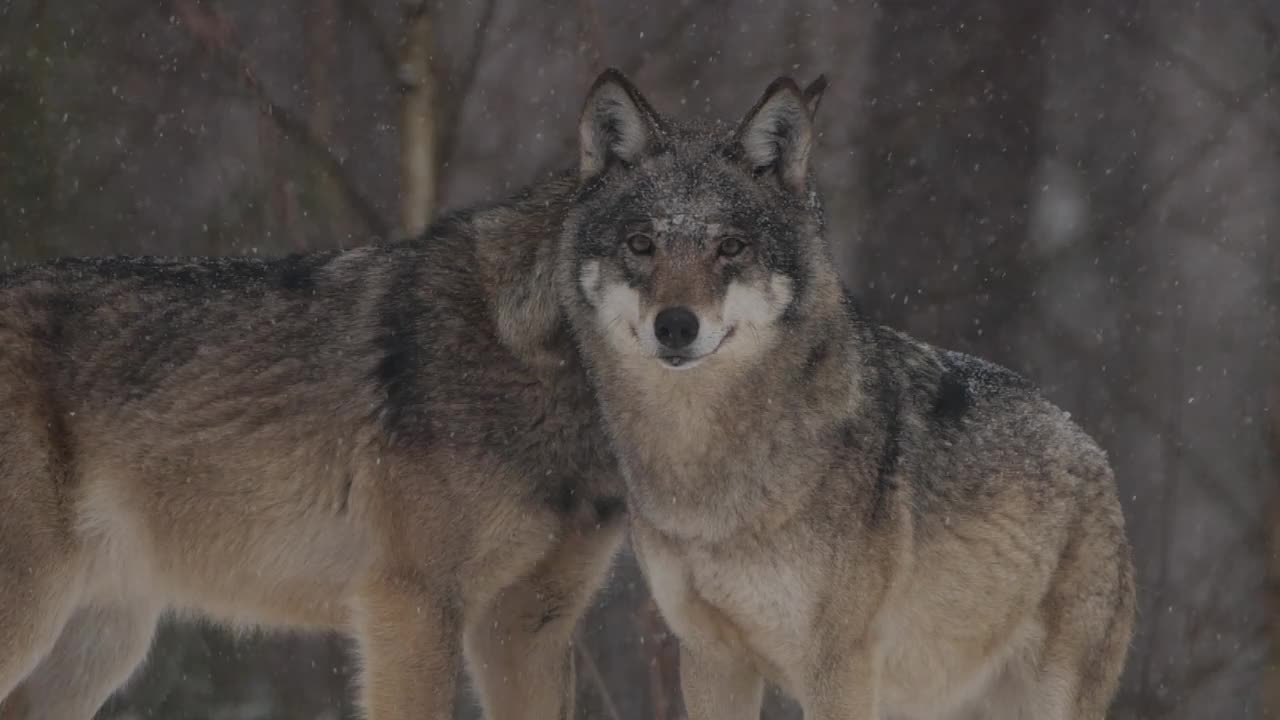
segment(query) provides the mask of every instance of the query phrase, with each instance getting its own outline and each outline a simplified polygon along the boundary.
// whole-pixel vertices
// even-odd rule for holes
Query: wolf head
[[[561,294],[580,332],[593,333],[610,351],[670,370],[685,370],[731,358],[748,361],[777,343],[786,324],[804,313],[817,267],[830,264],[822,237],[823,211],[808,165],[814,138],[812,119],[827,84],[823,76],[803,90],[788,77],[775,80],[737,126],[685,124],[661,116],[622,74],[608,69],[591,86],[580,118],[580,188],[565,226],[560,258]]]

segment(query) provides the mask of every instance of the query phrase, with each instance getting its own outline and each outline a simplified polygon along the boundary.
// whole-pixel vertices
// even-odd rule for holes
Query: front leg
[[[811,670],[806,695],[802,702],[805,720],[879,720],[881,711],[879,704],[879,664],[870,650],[837,648],[822,654]]]
[[[455,679],[460,657],[458,612],[453,597],[425,581],[393,579],[372,584],[358,599],[355,616],[362,659],[360,700],[367,720],[453,720],[455,705]]]
[[[639,518],[633,518],[631,538],[637,562],[664,619],[679,641],[682,692],[689,720],[758,720],[763,698],[763,678],[749,660],[750,651],[733,624],[714,607],[701,598],[690,584],[688,572],[678,552]]]
[[[760,716],[763,697],[763,679],[753,666],[743,658],[725,653],[710,653],[692,648],[684,643],[680,645],[680,673],[683,696],[689,720],[757,720]]]
[[[463,642],[471,676],[478,692],[486,720],[567,720],[574,717],[575,687],[573,632],[602,583],[621,540],[622,524],[615,523],[599,528],[569,532],[530,574],[500,592],[490,606],[468,620]]]

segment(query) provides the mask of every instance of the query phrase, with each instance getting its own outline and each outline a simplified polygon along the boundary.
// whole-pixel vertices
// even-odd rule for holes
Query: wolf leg
[[[0,700],[5,700],[53,647],[61,629],[71,612],[73,597],[59,597],[59,590],[54,582],[41,582],[29,575],[22,577],[20,573],[4,572],[8,568],[0,567]],[[9,547],[0,542],[0,553]]]
[[[1033,700],[1031,717],[1104,720],[1118,688],[1127,657],[1135,619],[1135,593],[1129,548],[1123,536],[1119,508],[1105,498],[1098,498],[1092,502],[1082,519],[1078,531],[1063,554],[1055,581],[1045,604],[1045,623],[1048,635],[1041,661],[1040,683],[1052,689],[1061,687],[1064,697],[1061,710],[1051,707],[1040,713]],[[1092,511],[1094,507],[1112,510],[1113,515]],[[1032,688],[1031,698],[1038,696]]]
[[[1127,648],[1128,634],[1120,631],[1110,638],[1078,626],[1079,634],[1059,632],[1046,643],[1038,657],[1018,659],[1010,663],[983,704],[987,710],[981,717],[997,720],[1104,720],[1117,690]],[[1104,620],[1101,625],[1104,629],[1109,624]]]
[[[141,605],[133,608],[112,605],[82,607],[76,611],[63,629],[51,651],[16,690],[0,711],[2,720],[22,720],[38,718],[56,718],[68,720],[90,720],[112,693],[123,684],[142,662],[150,646],[159,614],[153,607]]]
[[[10,315],[0,320],[0,548],[0,700],[4,700],[50,650],[78,601],[77,544],[72,531],[70,485],[66,472],[69,439],[60,415],[49,407],[41,358],[36,358],[29,338],[6,323]]]
[[[1043,642],[1032,652],[1012,659],[987,697],[985,718],[1016,720],[1104,720],[1118,688],[1132,634],[1135,601],[1131,566],[1126,545],[1118,545],[1113,531],[1094,515],[1087,515],[1063,554],[1054,583],[1042,604],[1041,622],[1046,633]]]
[[[621,539],[622,526],[608,527],[575,534],[557,544],[529,576],[503,591],[477,618],[469,619],[464,639],[469,671],[479,696],[486,720],[529,718],[533,720],[559,720],[573,718],[575,695],[572,634],[602,582]]]
[[[432,591],[429,581],[416,578],[411,580],[386,580],[366,589],[357,600],[355,619],[363,668],[360,677],[360,701],[367,720],[452,720],[454,715],[456,675],[459,657],[458,642],[460,632],[455,605],[441,591]]]
[[[690,720],[737,720],[759,718],[763,699],[763,678],[746,660],[724,654],[699,651],[682,642],[680,646],[680,673],[683,697]]]
[[[41,494],[29,488],[7,486],[5,462],[0,458],[0,541],[0,700],[6,698],[52,648],[76,604],[77,580],[73,559],[60,538],[32,511],[31,495]],[[0,434],[6,429],[0,423]]]

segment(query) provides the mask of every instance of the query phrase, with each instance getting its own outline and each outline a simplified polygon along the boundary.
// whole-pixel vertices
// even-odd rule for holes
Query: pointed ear
[[[821,74],[803,90],[803,95],[806,107],[809,113],[811,123],[816,114],[817,110],[828,86],[828,81],[825,74]]]
[[[579,126],[580,146],[580,175],[583,180],[592,177],[604,170],[612,159],[628,163],[634,162],[663,133],[663,124],[661,119],[630,81],[618,70],[609,68],[600,75],[589,90],[580,118]]]
[[[793,193],[803,193],[806,187],[809,154],[813,139],[812,118],[825,87],[825,78],[821,77],[802,92],[791,78],[780,78],[771,83],[761,98],[744,119],[737,130],[736,138],[743,156],[753,171],[774,178],[786,190]]]

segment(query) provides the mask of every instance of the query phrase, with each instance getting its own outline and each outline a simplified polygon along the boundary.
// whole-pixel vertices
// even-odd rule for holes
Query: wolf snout
[[[663,309],[656,315],[654,328],[655,336],[664,347],[671,350],[681,350],[690,345],[697,337],[699,330],[699,322],[696,314],[687,308],[680,306]]]

